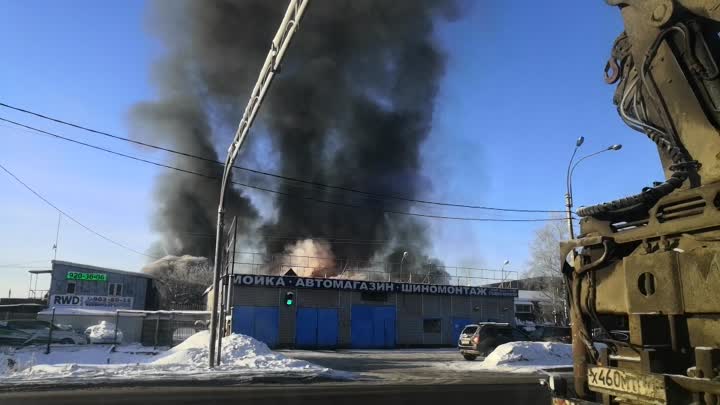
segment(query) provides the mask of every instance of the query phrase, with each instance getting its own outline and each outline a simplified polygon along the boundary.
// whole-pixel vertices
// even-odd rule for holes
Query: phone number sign
[[[56,295],[52,295],[50,301],[52,306],[69,307],[77,307],[94,308],[98,309],[103,308],[125,308],[129,309],[133,307],[133,297],[101,296],[93,296],[66,294],[60,294]]]
[[[72,272],[68,272],[66,275],[66,280],[90,281],[107,281],[107,274],[101,273],[94,273]]]

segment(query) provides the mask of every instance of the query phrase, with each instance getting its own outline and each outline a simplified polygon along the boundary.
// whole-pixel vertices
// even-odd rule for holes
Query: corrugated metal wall
[[[95,273],[103,273],[107,275],[107,281],[83,281],[75,280],[75,295],[100,296],[108,296],[109,292],[109,284],[114,283],[118,283],[122,284],[122,297],[133,297],[133,305],[132,309],[145,309],[145,303],[147,292],[148,278],[141,275],[135,276],[130,274],[116,273],[110,269],[104,270],[101,268],[89,268],[62,263],[54,263],[52,272],[51,284],[49,294],[54,295],[58,294],[62,295],[67,293],[67,283],[66,276],[68,272]]]
[[[235,286],[234,296],[234,305],[247,306],[279,307],[279,346],[293,346],[296,332],[296,313],[298,308],[336,308],[338,312],[338,347],[350,347],[351,341],[352,305],[394,306],[396,310],[396,342],[398,346],[440,345],[451,346],[456,344],[453,328],[453,319],[468,319],[473,322],[488,321],[514,322],[513,297],[477,297],[419,294],[387,293],[384,300],[376,295],[373,300],[364,300],[361,291],[322,290],[267,287]],[[285,293],[290,291],[295,292],[295,305],[289,306],[285,305]],[[427,319],[429,328],[438,319],[440,323],[440,332],[425,332],[425,323]]]

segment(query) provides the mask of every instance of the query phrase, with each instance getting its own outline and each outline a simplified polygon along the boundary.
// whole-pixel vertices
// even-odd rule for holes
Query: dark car
[[[465,359],[470,361],[474,360],[479,356],[486,356],[498,346],[505,343],[517,341],[531,340],[530,336],[526,333],[514,327],[508,323],[482,322],[477,324],[472,324],[465,326],[459,337],[458,344],[458,349]]]
[[[536,341],[571,343],[571,339],[572,333],[570,327],[556,326],[536,326],[534,331],[529,334],[531,338]]]

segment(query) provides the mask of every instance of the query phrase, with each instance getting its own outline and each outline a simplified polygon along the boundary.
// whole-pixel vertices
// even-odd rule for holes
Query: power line
[[[561,220],[566,220],[562,218],[528,219],[482,218],[445,216],[392,210],[380,208],[374,208],[367,206],[345,203],[306,196],[302,196],[235,181],[231,183],[244,187],[276,194],[286,197],[306,200],[350,208],[355,208],[369,210],[377,210],[389,214],[423,217],[427,218],[485,222],[543,222]],[[115,151],[70,138],[0,117],[0,121],[11,123],[17,126],[73,143],[136,161],[185,173],[199,176],[214,180],[220,180],[220,178],[215,176],[209,175],[194,171],[180,168]]]
[[[37,197],[63,215],[88,231],[103,239],[120,247],[140,255],[154,259],[158,259],[157,257],[151,256],[131,248],[108,237],[100,233],[85,225],[59,208],[36,191],[1,164],[0,163],[0,168]]]
[[[390,195],[370,192],[347,187],[331,185],[321,183],[262,171],[240,166],[233,166],[233,168],[256,174],[268,176],[288,181],[292,181],[315,186],[334,189],[386,199],[391,199],[409,202],[424,204],[463,208],[497,211],[533,213],[563,213],[566,211],[558,210],[548,210],[518,209],[491,207],[468,204],[441,202]],[[225,165],[221,161],[184,152],[116,135],[103,131],[94,129],[25,109],[0,102],[0,106],[68,126],[83,130],[88,132],[147,147],[186,157],[200,160],[220,165]]]

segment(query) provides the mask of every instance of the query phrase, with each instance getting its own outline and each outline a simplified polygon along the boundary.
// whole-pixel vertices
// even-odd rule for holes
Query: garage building
[[[382,348],[424,346],[447,346],[456,344],[460,332],[466,324],[482,321],[514,322],[513,300],[517,295],[517,289],[489,287],[418,284],[288,276],[234,275],[233,280],[231,318],[231,331],[252,336],[274,347],[319,348]]]

